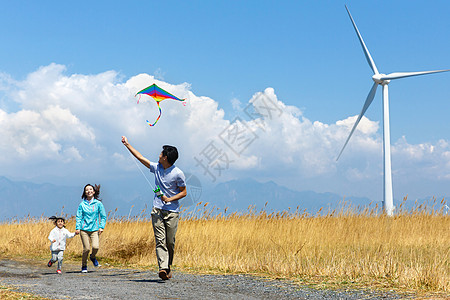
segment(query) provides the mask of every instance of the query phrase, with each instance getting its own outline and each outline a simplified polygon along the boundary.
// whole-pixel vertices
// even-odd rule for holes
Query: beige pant
[[[85,267],[87,266],[87,259],[90,251],[91,245],[92,243],[92,249],[91,258],[95,258],[96,255],[99,249],[99,238],[98,231],[91,232],[85,231],[80,231],[80,235],[83,247],[82,262],[82,266]]]
[[[178,225],[179,213],[153,208],[151,215],[152,215],[152,223],[154,232],[156,248],[156,252],[159,268],[160,269],[169,269],[172,264],[174,255],[175,241],[175,237]]]

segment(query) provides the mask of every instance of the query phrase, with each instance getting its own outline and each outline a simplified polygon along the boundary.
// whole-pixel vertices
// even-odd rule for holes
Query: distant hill
[[[62,212],[69,212],[76,211],[78,204],[75,199],[80,199],[81,195],[79,188],[61,186],[57,186],[50,184],[38,184],[27,182],[12,181],[6,178],[0,176],[0,220],[10,219],[15,217],[21,219],[29,215],[35,217],[59,214]]]
[[[257,212],[263,209],[267,212],[289,210],[293,211],[297,209],[301,211],[306,210],[314,215],[321,207],[325,213],[335,208],[344,200],[354,206],[366,206],[372,201],[364,197],[345,197],[332,193],[319,193],[312,191],[295,191],[279,185],[272,181],[262,183],[250,178],[225,182],[212,187],[202,187],[201,182],[194,176],[187,174],[188,192],[188,197],[182,200],[183,207],[190,211],[195,209],[197,203],[202,202],[202,207],[208,201],[208,208],[217,207],[216,213],[223,212],[227,207],[227,212],[246,211],[251,204]],[[0,176],[0,221],[10,220],[13,218],[22,219],[27,216],[38,217],[42,216],[46,217],[57,214],[75,215],[78,205],[81,201],[82,186],[61,186],[47,183],[41,184],[11,180],[5,177]],[[143,215],[148,217],[151,210],[153,194],[147,182],[130,179],[127,181],[123,181],[102,183],[101,194],[106,211],[115,216],[128,216]],[[415,201],[407,201],[406,208],[414,207]],[[418,200],[418,203],[426,202],[431,203],[430,198]],[[437,199],[439,203],[443,199]],[[398,202],[393,203],[398,206]]]
[[[63,186],[46,183],[42,184],[38,184],[27,182],[10,180],[5,177],[0,176],[0,221],[15,219],[22,219],[27,216],[38,217],[42,216],[46,217],[63,214],[70,216],[75,215],[79,204],[83,200],[81,199],[82,191],[84,186]],[[148,187],[125,183],[119,184],[112,182],[101,185],[100,199],[105,199],[104,203],[106,211],[120,215],[128,215],[132,206],[134,205],[132,211],[137,213],[137,209],[143,209],[151,196],[146,193],[150,190]]]
[[[298,209],[300,211],[306,210],[310,213],[316,213],[321,207],[325,211],[335,208],[344,201],[350,202],[354,205],[368,205],[371,200],[364,197],[354,197],[344,198],[338,194],[330,193],[319,193],[312,191],[295,191],[279,185],[272,181],[261,183],[249,178],[245,179],[235,180],[219,184],[212,189],[208,189],[204,192],[203,203],[208,202],[212,205],[221,209],[228,208],[228,211],[246,211],[251,204],[257,211],[263,209],[267,212],[289,210],[294,211]]]

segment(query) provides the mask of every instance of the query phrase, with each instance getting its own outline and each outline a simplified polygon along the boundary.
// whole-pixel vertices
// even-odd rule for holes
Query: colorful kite
[[[157,105],[159,109],[159,115],[155,122],[152,125],[147,119],[147,122],[149,126],[153,126],[157,123],[161,116],[162,112],[160,106],[160,102],[166,99],[171,99],[179,101],[185,101],[185,99],[180,99],[177,97],[162,89],[155,84],[152,85],[138,92],[135,96],[140,95],[138,100],[138,104],[142,94],[145,94],[152,97],[157,103]]]

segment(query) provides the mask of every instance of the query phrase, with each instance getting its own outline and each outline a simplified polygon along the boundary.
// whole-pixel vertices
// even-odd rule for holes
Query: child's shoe
[[[92,262],[95,268],[96,267],[100,267],[100,265],[98,261],[97,261],[95,257],[90,257],[90,259]]]
[[[62,274],[61,270],[58,269],[56,272],[58,273],[56,274]]]
[[[84,273],[88,273],[87,267],[86,266],[82,266],[82,271],[80,272]]]
[[[51,267],[53,263],[52,260],[49,260],[48,264],[46,265],[49,267]]]

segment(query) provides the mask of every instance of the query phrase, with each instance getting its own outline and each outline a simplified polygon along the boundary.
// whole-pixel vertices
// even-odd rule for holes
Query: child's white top
[[[50,247],[51,252],[52,251],[65,250],[66,244],[66,240],[67,238],[71,238],[75,236],[75,233],[70,233],[65,227],[61,228],[55,227],[50,233],[48,238],[51,242],[56,239],[56,242],[52,243]]]

